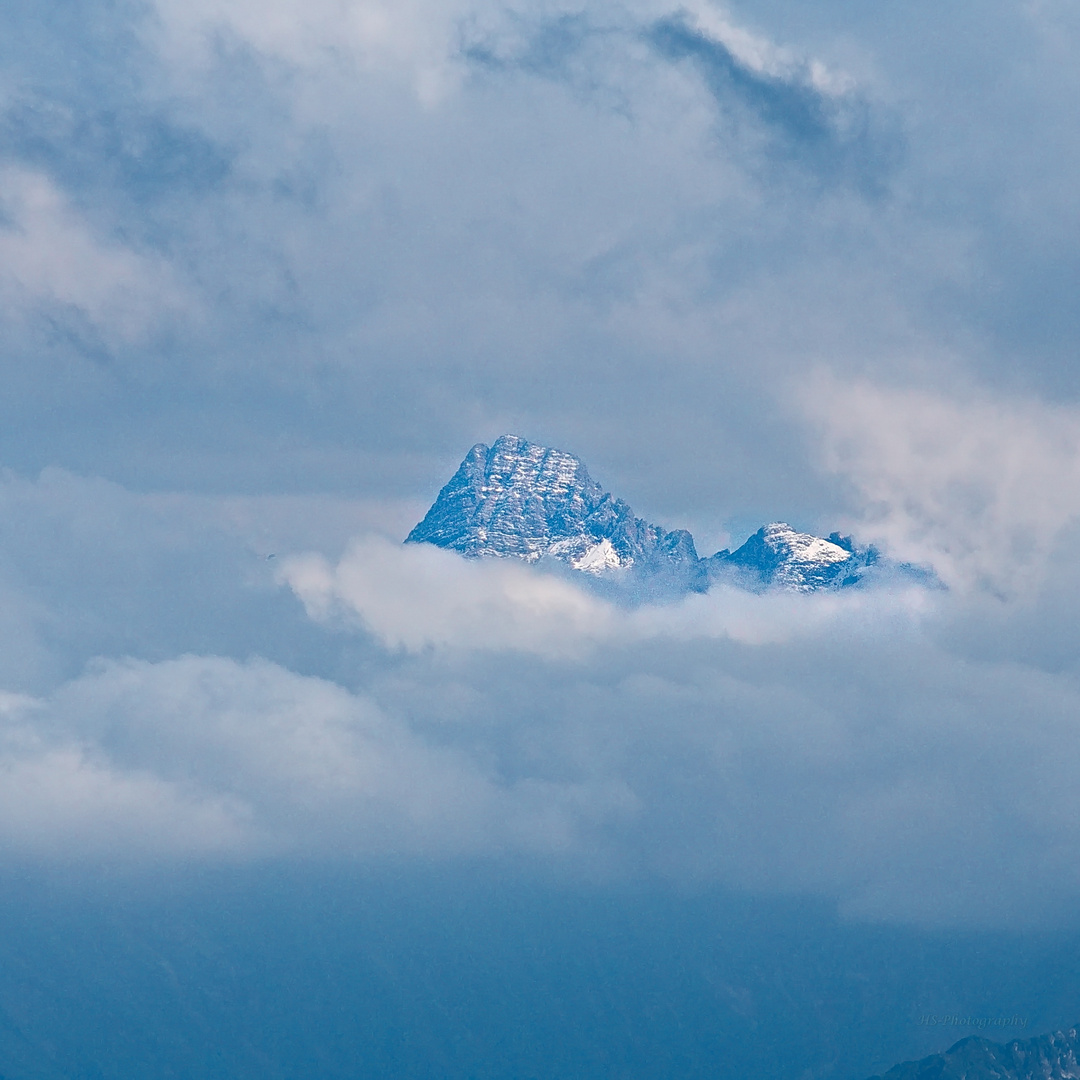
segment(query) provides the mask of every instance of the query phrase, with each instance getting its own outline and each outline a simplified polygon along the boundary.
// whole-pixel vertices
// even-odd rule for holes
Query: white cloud
[[[933,597],[920,588],[796,596],[782,593],[756,595],[724,586],[668,604],[644,605],[629,611],[595,595],[571,578],[530,567],[515,560],[469,560],[427,544],[404,545],[374,535],[356,540],[335,567],[317,553],[283,559],[278,578],[293,589],[311,617],[323,622],[343,618],[356,621],[388,647],[419,651],[429,647],[525,652],[548,658],[588,660],[598,647],[664,638],[685,642],[697,638],[721,638],[756,644],[784,641],[826,631],[835,624],[917,619],[933,606]]]
[[[372,701],[324,680],[299,676],[269,662],[190,656],[156,664],[137,661],[103,661],[41,701],[8,696],[0,739],[0,846],[44,856],[135,858],[184,854],[242,857],[288,854],[359,855],[524,851],[553,853],[575,850],[595,825],[627,811],[628,795],[614,780],[587,784],[530,777],[509,780],[460,749],[418,736],[403,719],[390,717]]]
[[[182,67],[209,62],[216,47],[240,42],[265,57],[284,62],[319,78],[363,71],[408,81],[421,104],[435,107],[460,88],[466,69],[459,54],[463,44],[479,40],[495,55],[514,56],[537,29],[563,18],[580,18],[609,34],[613,29],[632,38],[652,19],[687,13],[696,30],[722,45],[751,72],[768,77],[808,83],[824,94],[841,95],[854,88],[852,77],[830,69],[820,58],[808,59],[740,25],[727,11],[704,0],[687,5],[654,0],[616,7],[591,0],[495,3],[490,0],[315,0],[268,0],[264,2],[209,0],[154,0],[162,31],[155,41],[164,54]]]
[[[636,32],[682,4],[502,4],[158,0],[158,53],[131,48],[128,5],[90,8],[125,49],[66,59],[43,95],[77,103],[70,126],[15,110],[29,146],[64,163],[49,181],[36,163],[4,173],[0,295],[9,310],[74,310],[112,339],[135,342],[177,298],[174,273],[94,224],[110,217],[87,171],[115,178],[124,236],[163,237],[203,286],[213,334],[182,327],[164,355],[139,354],[123,380],[90,402],[31,354],[6,445],[23,460],[119,470],[159,454],[176,472],[146,464],[139,481],[282,491],[299,485],[417,496],[462,444],[513,427],[580,450],[610,486],[666,525],[698,513],[719,529],[734,515],[828,517],[845,502],[806,465],[805,445],[773,407],[772,390],[819,355],[841,370],[920,374],[903,358],[914,340],[952,369],[965,365],[941,342],[992,337],[971,298],[994,280],[995,315],[1019,311],[1052,335],[1072,309],[1024,291],[1068,281],[1074,176],[1060,111],[1076,64],[1006,42],[997,19],[970,49],[868,17],[853,29],[828,6],[806,6],[783,49],[717,7],[695,6],[697,26],[752,72],[842,95],[850,84],[812,56],[846,34],[889,86],[907,142],[882,149],[881,189],[860,197],[786,171],[799,147],[778,127],[774,155],[761,152],[752,110],[729,133],[697,72],[665,61]],[[902,556],[936,564],[953,592],[759,598],[722,590],[668,607],[622,611],[557,576],[366,539],[344,556],[283,557],[290,550],[338,551],[341,537],[407,513],[280,503],[133,493],[60,474],[1,484],[2,684],[36,696],[11,702],[4,726],[0,843],[27,851],[246,854],[265,852],[568,853],[614,866],[823,893],[866,915],[1007,920],[1078,892],[1069,852],[1075,848],[1076,573],[1066,529],[1077,513],[1075,410],[836,381],[804,398],[825,433],[827,462],[851,487],[852,522]],[[497,38],[496,62],[465,80],[454,56],[462,18]],[[1053,225],[1053,246],[1027,245],[1000,207],[1024,203]],[[987,619],[969,588],[1033,595],[1023,620],[1010,602]],[[1050,550],[1070,569],[1052,604],[1035,588]],[[271,583],[269,556],[319,625]],[[941,282],[961,331],[941,332]],[[586,10],[563,39],[546,17]],[[877,120],[855,109],[852,146]],[[285,472],[326,445],[332,450],[305,472]],[[1031,376],[1073,377],[1037,358]],[[143,135],[117,149],[132,116]],[[200,177],[185,154],[216,159]],[[116,658],[77,676],[90,654]],[[58,412],[57,387],[79,400]],[[72,92],[67,71],[90,72]]]
[[[606,867],[648,867],[677,877],[704,876],[758,889],[807,891],[828,896],[859,917],[939,922],[1013,923],[1036,920],[1069,904],[1080,888],[1080,875],[1058,854],[1077,842],[1080,810],[1068,778],[1080,755],[1080,687],[1072,673],[1042,671],[1010,658],[1011,640],[1025,636],[1009,604],[997,614],[998,658],[977,659],[952,630],[958,619],[979,616],[962,588],[949,593],[868,591],[836,596],[754,596],[721,590],[677,604],[624,611],[573,591],[573,584],[514,563],[469,563],[443,551],[368,541],[355,544],[338,566],[310,557],[286,564],[283,575],[318,619],[352,617],[392,648],[412,649],[417,659],[372,684],[384,707],[410,715],[426,729],[449,732],[475,755],[494,752],[513,775],[569,774],[586,784],[626,790],[630,817],[609,820],[597,843]]]
[[[1080,411],[1072,406],[976,395],[966,400],[920,389],[887,388],[864,381],[846,382],[823,376],[800,395],[802,406],[824,433],[823,463],[851,483],[861,507],[860,531],[879,538],[899,557],[932,564],[951,585],[963,588],[984,587],[1004,595],[1030,591],[1042,584],[1049,557],[1063,530],[1080,515]]]
[[[335,568],[319,555],[296,556],[284,561],[279,577],[295,591],[312,617],[323,620],[344,613],[357,617],[388,646],[418,650],[430,645],[496,649],[518,649],[551,656],[573,657],[592,642],[614,630],[618,615],[613,606],[550,574],[538,573],[515,561],[473,562],[429,545],[403,545],[374,536],[356,541]]]
[[[157,856],[163,853],[204,854],[233,850],[249,839],[245,808],[230,796],[207,796],[145,769],[120,769],[109,761],[99,742],[55,729],[56,721],[47,704],[22,695],[3,694],[0,714],[0,847],[40,856],[100,855],[122,853],[129,857]]]
[[[971,656],[950,628],[969,608],[964,594],[853,593],[847,596],[754,596],[724,590],[666,607],[616,608],[556,576],[511,562],[469,562],[437,549],[366,538],[335,563],[314,556],[286,560],[281,573],[326,628],[318,649],[329,657],[362,626],[382,642],[336,668],[352,688],[268,661],[189,655],[169,660],[104,660],[33,695],[4,695],[0,743],[0,848],[42,858],[241,858],[311,854],[358,860],[377,855],[554,858],[612,873],[707,877],[740,887],[818,893],[867,918],[1013,923],[1069,903],[1080,890],[1070,859],[1080,815],[1071,778],[1080,750],[1080,686],[1069,670],[1044,671],[1018,659],[1011,640],[1026,636],[1003,604],[996,657]],[[91,485],[80,505],[80,535],[112,525],[124,536],[123,563],[136,566],[173,534],[172,518],[146,521],[106,485]],[[134,578],[131,592],[117,591],[116,621],[140,620],[137,603],[160,610],[163,595]],[[178,499],[176,511],[238,528],[231,501]],[[234,601],[205,571],[175,578],[175,590],[197,579],[211,590],[204,615]],[[48,521],[65,521],[55,497],[78,483],[53,476]],[[34,502],[25,490],[14,510],[34,538]],[[73,585],[63,578],[50,596],[58,603]],[[4,630],[6,646],[20,637],[15,624]],[[273,618],[303,620],[282,606]]]
[[[0,171],[0,300],[12,315],[23,316],[33,312],[75,309],[110,343],[136,342],[165,315],[187,307],[187,302],[171,268],[162,259],[142,254],[96,235],[47,175],[10,165]]]
[[[457,23],[474,5],[454,2],[441,3],[430,0],[307,0],[267,0],[263,2],[208,0],[156,0],[155,7],[165,32],[156,40],[163,53],[183,66],[208,63],[216,47],[241,42],[263,56],[326,75],[340,68],[379,72],[409,80],[420,102],[434,106],[456,87],[461,75],[454,60],[457,43]]]
[[[821,94],[835,98],[843,97],[856,89],[857,81],[851,74],[834,68],[820,58],[805,55],[792,48],[781,46],[763,34],[757,33],[740,24],[725,7],[706,0],[692,0],[679,6],[680,13],[688,16],[690,24],[702,36],[721,45],[740,64],[754,74],[770,79],[809,86]]]
[[[753,72],[777,78],[788,78],[794,73],[798,62],[792,51],[778,46],[766,38],[735,24],[726,12],[705,0],[688,6],[694,25],[703,34],[722,44],[734,57]]]

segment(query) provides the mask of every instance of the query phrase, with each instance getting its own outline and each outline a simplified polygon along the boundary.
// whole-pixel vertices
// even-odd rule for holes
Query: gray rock
[[[491,446],[475,444],[420,523],[409,533],[406,543],[425,542],[456,551],[469,558],[514,557],[530,562],[547,561],[587,575],[598,588],[645,597],[677,595],[704,590],[721,581],[756,592],[776,589],[805,592],[851,587],[875,576],[898,575],[933,585],[933,573],[881,559],[875,548],[857,549],[850,539],[834,533],[827,539],[800,532],[781,522],[764,526],[734,552],[725,550],[705,559],[700,558],[688,530],[669,530],[636,517],[630,505],[608,493],[590,477],[584,463],[572,454],[534,444],[515,435],[503,435]]]
[[[725,581],[756,592],[777,588],[789,591],[806,592],[839,588],[857,584],[870,568],[880,561],[877,551],[872,547],[856,551],[850,540],[833,533],[828,540],[798,532],[786,523],[778,522],[764,526],[734,552],[721,551],[707,560],[710,582]]]
[[[539,446],[513,435],[503,435],[490,448],[480,443],[472,448],[424,518],[407,537],[406,542],[427,542],[459,552],[467,557],[514,556],[529,561],[552,558],[590,575],[632,572],[635,577],[658,575],[678,580],[687,589],[706,587],[706,575],[692,538],[686,530],[669,531],[636,517],[628,504],[606,492],[590,476],[580,459],[562,451]]]

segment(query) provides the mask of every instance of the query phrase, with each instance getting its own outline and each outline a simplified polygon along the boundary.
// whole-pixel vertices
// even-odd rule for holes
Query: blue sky
[[[447,864],[476,857],[591,879],[686,881],[822,900],[848,916],[902,925],[1012,928],[1070,920],[1076,902],[1080,489],[1080,368],[1075,361],[1080,244],[1078,14],[1059,0],[967,5],[759,2],[263,0],[7,3],[0,17],[0,466],[1,851],[46,866],[101,862],[234,864],[332,854],[352,866],[388,856]],[[595,477],[651,520],[692,530],[706,554],[775,519],[825,533],[838,528],[938,570],[949,591],[771,599],[720,594],[628,615],[562,581],[397,546],[471,445],[509,431],[580,454]]]

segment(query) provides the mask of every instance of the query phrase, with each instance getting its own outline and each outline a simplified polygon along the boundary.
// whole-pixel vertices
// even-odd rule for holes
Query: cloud
[[[188,306],[171,269],[160,259],[139,253],[95,235],[46,175],[11,166],[0,171],[0,295],[10,315],[23,316],[45,313],[63,319],[70,310],[85,320],[108,342],[125,344],[142,339],[162,317]]]
[[[591,641],[613,629],[616,613],[612,605],[594,598],[557,576],[537,573],[516,562],[474,563],[429,545],[404,545],[372,536],[355,542],[336,568],[319,555],[296,556],[285,560],[279,572],[280,581],[289,585],[304,604],[309,615],[323,621],[341,612],[359,619],[360,625],[374,632],[390,648],[422,649],[426,646],[462,644],[466,648],[517,649],[549,656],[573,656]]]
[[[56,735],[54,719],[42,702],[21,695],[5,694],[0,702],[0,773],[4,778],[0,798],[0,846],[8,851],[42,857],[69,857],[74,854],[124,853],[129,858],[175,854],[202,854],[235,848],[244,836],[243,808],[227,797],[200,798],[197,794],[148,770],[118,770],[101,752],[101,747],[75,737]]]
[[[6,105],[0,137],[6,157],[50,190],[74,232],[70,250],[93,240],[103,264],[66,286],[68,324],[46,323],[20,346],[51,374],[25,380],[34,411],[13,413],[0,438],[0,457],[30,472],[54,463],[143,486],[345,488],[358,477],[410,498],[470,442],[513,426],[579,449],[610,474],[621,470],[663,514],[709,513],[715,532],[753,490],[782,517],[804,515],[822,495],[806,468],[796,478],[784,457],[800,457],[791,435],[770,422],[771,396],[749,372],[788,370],[808,341],[844,356],[843,283],[859,282],[861,312],[893,305],[850,259],[852,244],[870,243],[877,276],[889,276],[891,239],[877,244],[838,188],[822,206],[820,184],[773,184],[775,157],[806,146],[735,95],[739,132],[717,123],[717,102],[691,62],[670,63],[642,33],[678,9],[669,2],[546,4],[216,3],[162,3],[140,7],[92,5],[63,41],[80,62],[63,66],[41,40]],[[753,12],[707,19],[703,9],[686,24],[711,48],[728,49],[738,72],[822,104],[834,135],[853,93],[813,72],[842,66],[795,34],[789,49],[771,44],[777,34],[744,30]],[[191,293],[152,342],[136,334],[115,379],[72,370],[92,333],[81,320],[111,317],[134,332],[169,279]],[[711,465],[693,474],[675,468],[678,452],[700,445]],[[507,61],[481,69],[466,54],[476,40]],[[38,32],[32,15],[12,10],[10,39]],[[742,460],[762,422],[769,427],[749,471]],[[831,264],[828,289],[817,287],[821,257]],[[608,388],[602,416],[590,389]],[[903,251],[916,242],[905,219]]]
[[[681,604],[621,612],[583,593],[571,604],[571,583],[514,563],[469,563],[442,551],[369,541],[355,544],[337,567],[308,557],[287,564],[281,573],[319,619],[346,612],[393,649],[408,648],[416,658],[375,681],[371,690],[390,709],[486,753],[496,748],[502,768],[515,776],[571,775],[579,784],[625,789],[631,813],[602,829],[591,860],[608,871],[714,878],[746,888],[821,893],[855,916],[935,923],[1018,923],[1059,916],[1080,887],[1069,860],[1054,861],[1076,841],[1076,800],[1067,778],[1080,746],[1080,687],[1073,672],[1045,671],[1010,656],[1009,639],[1025,636],[1015,610],[997,614],[1000,658],[971,656],[956,622],[977,614],[978,595],[873,592],[837,597],[756,597],[720,590]]]
[[[521,856],[592,873],[714,880],[740,888],[822,894],[860,917],[926,922],[1012,924],[1058,915],[1076,895],[1080,882],[1069,858],[1079,819],[1071,765],[1080,751],[1075,677],[952,655],[930,634],[888,618],[835,619],[819,631],[756,644],[705,634],[677,641],[664,633],[604,641],[586,657],[511,651],[471,640],[383,658],[357,692],[268,663],[213,657],[101,662],[41,699],[9,703],[0,765],[10,779],[3,844],[38,857],[290,857],[320,853],[350,860],[388,853],[439,858]]]
[[[4,718],[7,849],[244,857],[309,850],[569,859],[607,872],[704,876],[758,889],[814,891],[868,917],[1009,921],[1072,902],[1077,629],[1074,314],[1077,140],[1067,136],[1076,72],[1057,5],[980,12],[934,9],[935,34],[878,8],[825,3],[778,10],[642,3],[215,3],[97,4],[45,26],[33,4],[5,7],[5,69],[0,297],[11,333],[0,457],[35,480],[6,475],[0,485],[0,675],[13,700]],[[651,520],[733,534],[777,517],[825,532],[847,521],[897,555],[935,564],[952,590],[797,599],[716,592],[664,608],[620,609],[558,577],[365,538],[341,555],[348,536],[407,525],[404,503],[432,497],[468,445],[510,429],[581,452],[599,478]],[[125,352],[123,364],[89,374],[78,363],[89,339]],[[793,425],[783,396],[796,384],[811,425]],[[833,374],[807,388],[804,373],[817,364]]]
[[[212,64],[219,50],[245,46],[264,58],[294,66],[316,77],[339,66],[380,72],[394,79],[406,78],[420,103],[433,107],[456,87],[461,78],[455,60],[457,25],[475,5],[414,0],[392,3],[381,0],[318,0],[314,3],[301,3],[296,0],[271,0],[267,3],[224,3],[208,0],[188,4],[167,0],[156,0],[154,7],[160,21],[155,43],[174,61],[186,66]]]
[[[358,476],[410,497],[474,440],[514,427],[579,450],[652,517],[701,516],[718,533],[734,515],[793,517],[809,527],[846,507],[807,465],[806,445],[778,418],[773,388],[822,357],[839,372],[903,368],[916,347],[951,369],[993,367],[984,337],[1002,312],[1036,310],[1025,300],[1038,282],[1039,329],[1067,349],[1070,304],[1048,304],[1043,282],[1068,291],[1068,244],[1046,247],[1072,220],[1071,150],[1060,138],[1065,62],[1045,63],[1022,36],[1007,56],[996,52],[1012,24],[1001,10],[985,18],[978,48],[955,49],[961,31],[927,41],[887,20],[820,4],[791,21],[754,5],[732,8],[662,2],[496,5],[485,3],[162,3],[150,6],[90,4],[48,33],[23,5],[5,12],[8,39],[30,43],[10,60],[2,138],[6,161],[51,187],[76,254],[92,241],[96,271],[73,284],[52,266],[75,323],[82,308],[136,329],[151,303],[156,251],[196,297],[201,318],[172,320],[164,339],[125,358],[124,380],[62,396],[81,337],[47,326],[21,345],[29,405],[8,417],[0,455],[28,471],[57,463],[147,486],[284,485],[344,488]],[[883,170],[888,197],[814,178],[863,176],[893,115],[908,147]],[[674,64],[642,31],[677,25],[685,55]],[[1016,154],[1012,115],[1048,152]],[[476,40],[507,63],[479,69],[465,53]],[[948,92],[959,60],[972,91]],[[684,469],[688,454],[699,453],[708,467]],[[1040,175],[1016,175],[1033,159]],[[1072,367],[1046,363],[1067,381]]]
[[[897,148],[883,126],[875,124],[868,102],[861,94],[853,77],[832,70],[820,60],[804,59],[739,26],[709,4],[697,4],[694,9],[658,18],[649,30],[648,37],[659,52],[672,61],[693,60],[720,107],[730,117],[733,111],[737,120],[749,117],[779,138],[771,150],[775,156],[805,163],[826,179],[846,176],[872,188],[896,165]]]
[[[803,58],[793,49],[780,46],[771,40],[740,25],[724,9],[707,2],[685,4],[655,28],[659,31],[674,31],[679,25],[687,34],[695,34],[701,41],[723,50],[728,62],[736,64],[744,71],[765,80],[772,80],[815,91],[823,98],[840,98],[856,89],[856,80],[844,72],[831,70],[821,60]]]
[[[1003,595],[1029,593],[1043,584],[1050,558],[1065,529],[1080,516],[1080,414],[1075,407],[978,393],[963,397],[909,388],[892,388],[861,381],[843,383],[824,375],[800,395],[801,406],[823,432],[823,464],[845,478],[857,493],[860,529],[882,540],[899,557],[932,564],[949,583],[960,588],[982,587]]]
[[[432,647],[469,650],[518,651],[546,658],[587,661],[608,642],[623,645],[659,638],[685,642],[698,638],[721,638],[760,644],[822,633],[836,623],[888,617],[916,620],[933,606],[933,597],[920,588],[796,596],[778,593],[761,596],[722,586],[663,605],[645,605],[628,610],[598,596],[557,570],[540,570],[513,560],[470,560],[427,544],[403,545],[375,535],[356,539],[335,566],[318,553],[284,558],[276,576],[300,598],[309,616],[321,622],[345,621],[374,634],[386,648],[417,652]]]
[[[302,677],[264,661],[239,662],[217,657],[181,657],[167,662],[103,661],[42,700],[8,698],[0,738],[0,769],[5,781],[0,803],[0,847],[45,858],[239,857],[410,854],[450,855],[512,851],[556,853],[579,844],[590,826],[626,812],[628,797],[615,781],[584,784],[529,777],[506,779],[458,748],[416,735],[405,721],[388,716],[374,702],[323,680]]]
[[[0,631],[6,651],[31,638],[60,657],[28,691],[9,678],[0,741],[0,849],[43,860],[330,858],[514,859],[570,873],[655,877],[824,896],[860,918],[1010,925],[1060,915],[1080,892],[1070,858],[1079,816],[1071,777],[1080,739],[1073,607],[1080,578],[1069,544],[1058,547],[1054,590],[984,610],[980,592],[861,592],[835,596],[756,596],[722,589],[672,605],[620,609],[556,574],[510,562],[470,562],[445,551],[366,535],[339,557],[288,554],[314,544],[330,551],[358,511],[320,505],[132,494],[113,486],[55,473],[34,484],[6,480],[4,517],[20,524],[0,537],[15,604]],[[183,655],[214,623],[216,655]],[[86,660],[105,641],[114,658]]]
[[[873,591],[833,597],[757,597],[719,589],[678,604],[619,611],[585,593],[571,601],[572,583],[514,563],[471,563],[435,549],[370,540],[354,543],[337,567],[309,556],[284,565],[281,574],[319,620],[346,620],[415,657],[373,683],[372,692],[390,709],[478,748],[497,746],[502,767],[516,775],[572,775],[579,782],[623,786],[634,812],[604,828],[592,860],[610,870],[712,878],[743,887],[824,894],[855,916],[932,923],[1020,923],[1061,916],[1080,887],[1080,878],[1059,854],[1076,842],[1077,807],[1067,777],[1080,747],[1080,689],[1075,670],[1043,669],[1022,655],[1032,604],[1038,621],[1069,620],[1037,595],[985,612],[979,588],[942,593]],[[969,618],[995,639],[973,643]],[[1054,591],[1074,588],[1064,573]]]

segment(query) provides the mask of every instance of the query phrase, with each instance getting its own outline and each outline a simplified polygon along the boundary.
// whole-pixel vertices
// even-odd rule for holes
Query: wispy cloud
[[[964,395],[846,381],[824,375],[799,390],[800,405],[823,431],[822,462],[845,478],[857,493],[861,511],[860,527],[903,557],[931,563],[957,588],[986,588],[1001,596],[1027,595],[1042,586],[1051,570],[1050,559],[1065,530],[1080,518],[1080,412],[1072,406],[984,394]]]
[[[824,179],[852,182],[870,191],[883,181],[896,163],[899,146],[894,133],[889,131],[882,111],[877,115],[851,75],[829,69],[822,61],[802,57],[738,26],[718,11],[703,3],[693,11],[683,11],[657,19],[647,31],[648,40],[668,60],[694,63],[724,117],[727,130],[758,126],[768,135],[768,152],[777,160],[800,164]]]
[[[168,263],[152,253],[140,253],[114,240],[95,234],[47,175],[10,166],[0,172],[0,295],[10,316],[83,320],[109,344],[129,344],[144,338],[161,320],[185,310],[191,314],[192,304]]]

